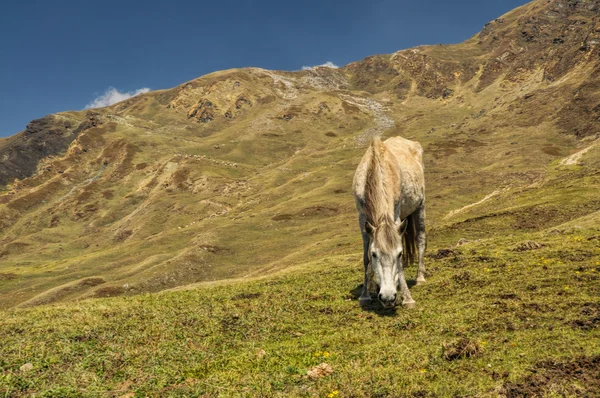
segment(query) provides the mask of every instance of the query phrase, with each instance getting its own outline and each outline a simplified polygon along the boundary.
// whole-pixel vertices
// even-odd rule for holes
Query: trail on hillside
[[[381,103],[371,99],[353,96],[348,94],[340,94],[339,97],[349,103],[358,107],[365,112],[372,115],[375,122],[375,126],[370,127],[361,132],[356,139],[356,143],[358,147],[365,146],[369,141],[371,137],[379,135],[392,128],[395,126],[395,120],[393,119],[385,113],[386,109]]]
[[[103,165],[96,175],[80,183],[75,185],[69,192],[61,197],[57,202],[58,203],[62,202],[65,199],[73,194],[77,189],[86,187],[95,181],[99,179],[102,174],[105,170],[107,166]]]
[[[505,188],[503,189],[498,189],[487,195],[482,199],[478,201],[462,207],[458,209],[453,210],[447,214],[444,218],[444,219],[448,219],[456,214],[468,209],[479,205],[507,190],[509,188]]]
[[[565,158],[560,162],[560,166],[566,166],[575,165],[580,161],[584,154],[585,154],[594,147],[598,145],[599,142],[597,138],[591,145]]]

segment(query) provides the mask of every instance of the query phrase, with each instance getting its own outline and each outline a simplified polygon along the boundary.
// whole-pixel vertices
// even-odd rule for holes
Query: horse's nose
[[[380,293],[378,296],[380,302],[387,306],[393,306],[395,303],[397,298],[397,294],[395,292],[393,295],[389,296],[385,296]]]

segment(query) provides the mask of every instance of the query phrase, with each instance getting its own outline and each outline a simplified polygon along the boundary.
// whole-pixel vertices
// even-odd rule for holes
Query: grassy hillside
[[[600,171],[600,48],[599,1],[537,1],[519,8],[487,25],[480,34],[459,45],[422,47],[367,58],[338,69],[319,67],[308,71],[286,72],[247,68],[212,73],[172,89],[147,93],[103,109],[55,114],[31,123],[26,131],[0,142],[0,321],[0,392],[6,396],[491,396],[599,396],[599,375]],[[361,245],[351,188],[352,176],[370,136],[379,134],[419,140],[425,149],[429,246],[426,263],[428,284],[411,289],[419,309],[386,312],[376,306],[361,312],[356,299],[361,283]],[[322,377],[312,378],[306,373],[323,362]]]
[[[599,229],[569,228],[564,230],[500,235],[440,251],[435,245],[427,262],[430,274],[427,285],[412,288],[419,309],[387,311],[375,307],[364,312],[359,309],[361,255],[356,250],[311,261],[271,277],[198,286],[187,289],[123,298],[100,299],[5,312],[0,327],[3,338],[0,342],[0,391],[6,396],[34,395],[41,396],[364,396],[594,396],[600,393],[599,285],[600,273]],[[323,362],[331,367],[334,373],[314,379],[306,373]]]

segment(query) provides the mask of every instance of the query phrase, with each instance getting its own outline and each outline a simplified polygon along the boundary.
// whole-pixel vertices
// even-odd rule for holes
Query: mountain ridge
[[[27,130],[0,143],[0,182],[7,184],[0,194],[0,255],[5,282],[0,289],[0,306],[27,305],[161,290],[198,282],[232,278],[296,266],[309,257],[350,252],[358,249],[354,207],[347,193],[353,169],[370,134],[400,135],[420,141],[425,148],[431,237],[438,245],[462,237],[479,238],[488,223],[504,221],[523,229],[545,228],[579,215],[593,214],[597,146],[600,73],[597,14],[599,1],[537,1],[512,11],[487,25],[481,33],[458,45],[426,46],[366,58],[337,69],[322,67],[293,72],[248,68],[218,71],[167,90],[154,91],[94,111],[64,112],[32,122]],[[560,186],[566,174],[580,182],[581,203],[558,196],[547,185]],[[591,147],[572,168],[559,165],[568,155]],[[553,193],[544,200],[531,192],[533,187]],[[528,212],[535,207],[544,214],[533,221]]]

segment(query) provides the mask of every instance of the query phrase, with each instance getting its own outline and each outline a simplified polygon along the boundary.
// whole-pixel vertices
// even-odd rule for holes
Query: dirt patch
[[[94,196],[98,188],[99,183],[97,181],[93,181],[84,187],[76,197],[76,201],[78,205],[84,203]]]
[[[512,214],[515,218],[515,222],[514,227],[518,229],[538,229],[562,223],[568,221],[572,215],[570,214],[570,209],[561,209],[555,206],[548,206],[544,207],[540,206],[536,206],[515,212]]]
[[[322,206],[312,206],[302,210],[299,215],[303,217],[329,217],[335,215],[339,213],[338,209],[332,207]]]
[[[257,98],[257,102],[262,105],[271,103],[277,99],[274,95],[265,95],[267,96]]]
[[[509,382],[504,384],[499,392],[504,396],[508,398],[524,397],[545,396],[551,393],[561,396],[584,396],[589,397],[596,396],[600,396],[600,356],[592,357],[578,357],[568,362],[546,361],[540,362],[531,370],[532,374],[516,382]]]
[[[285,221],[293,219],[293,216],[290,214],[280,214],[273,217],[272,218],[273,221]]]
[[[292,119],[296,116],[294,113],[288,113],[290,112],[286,113],[285,113],[277,117],[282,120],[288,121]]]
[[[534,241],[527,241],[519,244],[515,246],[512,250],[513,251],[520,252],[534,250],[540,249],[544,247],[544,245]]]
[[[325,377],[330,375],[334,373],[334,372],[333,368],[328,364],[326,363],[322,363],[314,367],[307,372],[307,376],[312,379],[315,379]]]
[[[585,330],[589,330],[597,328],[600,326],[600,304],[596,303],[585,303],[580,313],[582,317],[570,322],[570,324],[573,328]]]
[[[560,250],[555,253],[556,257],[561,260],[571,262],[580,262],[585,261],[593,257],[593,253],[588,251],[579,250],[575,251],[570,251]]]
[[[434,142],[429,145],[426,151],[430,153],[437,159],[444,158],[456,153],[461,149],[465,152],[469,153],[473,152],[475,148],[485,146],[487,144],[470,138],[465,140],[450,140]]]
[[[178,190],[185,190],[189,188],[189,184],[187,182],[189,176],[191,172],[191,170],[186,168],[182,168],[177,170],[172,174],[171,179],[173,183]]]
[[[133,231],[131,230],[126,229],[118,232],[114,235],[113,240],[116,243],[123,242],[129,238],[133,233]]]
[[[98,289],[93,293],[92,297],[100,298],[103,297],[113,297],[118,296],[124,293],[125,291],[123,287],[119,286],[107,286]]]
[[[230,253],[232,252],[232,250],[228,248],[218,246],[208,245],[202,245],[198,247],[200,248],[200,249],[208,252],[213,254]]]
[[[17,274],[11,273],[0,273],[0,281],[4,281],[16,279],[18,277]]]
[[[259,292],[255,292],[257,293],[241,293],[234,296],[230,299],[235,300],[254,299],[259,297],[263,294]]]
[[[438,259],[446,258],[448,257],[455,256],[455,252],[453,250],[449,249],[439,249],[436,254],[431,255],[430,257],[437,260]]]
[[[93,287],[105,283],[105,280],[101,277],[89,277],[91,278],[86,278],[80,281],[78,285],[80,286],[84,286]]]
[[[472,275],[467,271],[464,271],[459,273],[452,276],[452,279],[459,285],[463,286],[467,284],[472,279]]]
[[[450,361],[468,358],[476,356],[482,353],[482,349],[476,341],[466,338],[462,338],[457,341],[447,344],[443,344],[443,349],[442,356],[444,360]]]
[[[519,300],[519,298],[517,294],[511,293],[504,293],[497,296],[501,299],[506,300]]]
[[[240,316],[237,314],[231,314],[233,315],[228,315],[224,316],[221,320],[221,328],[223,332],[234,332],[239,329],[241,325]]]
[[[542,152],[552,156],[561,156],[562,154],[562,150],[559,148],[553,145],[548,145],[543,147],[542,148]]]
[[[357,106],[353,104],[349,103],[345,101],[342,101],[341,104],[343,109],[345,113],[349,113],[351,114],[360,112],[360,108]]]
[[[336,208],[324,206],[314,206],[303,209],[295,215],[289,214],[279,214],[271,218],[274,221],[285,221],[303,217],[309,218],[312,217],[328,217],[333,216],[339,213],[339,210]],[[341,193],[345,191],[339,192],[336,191],[336,193]]]

